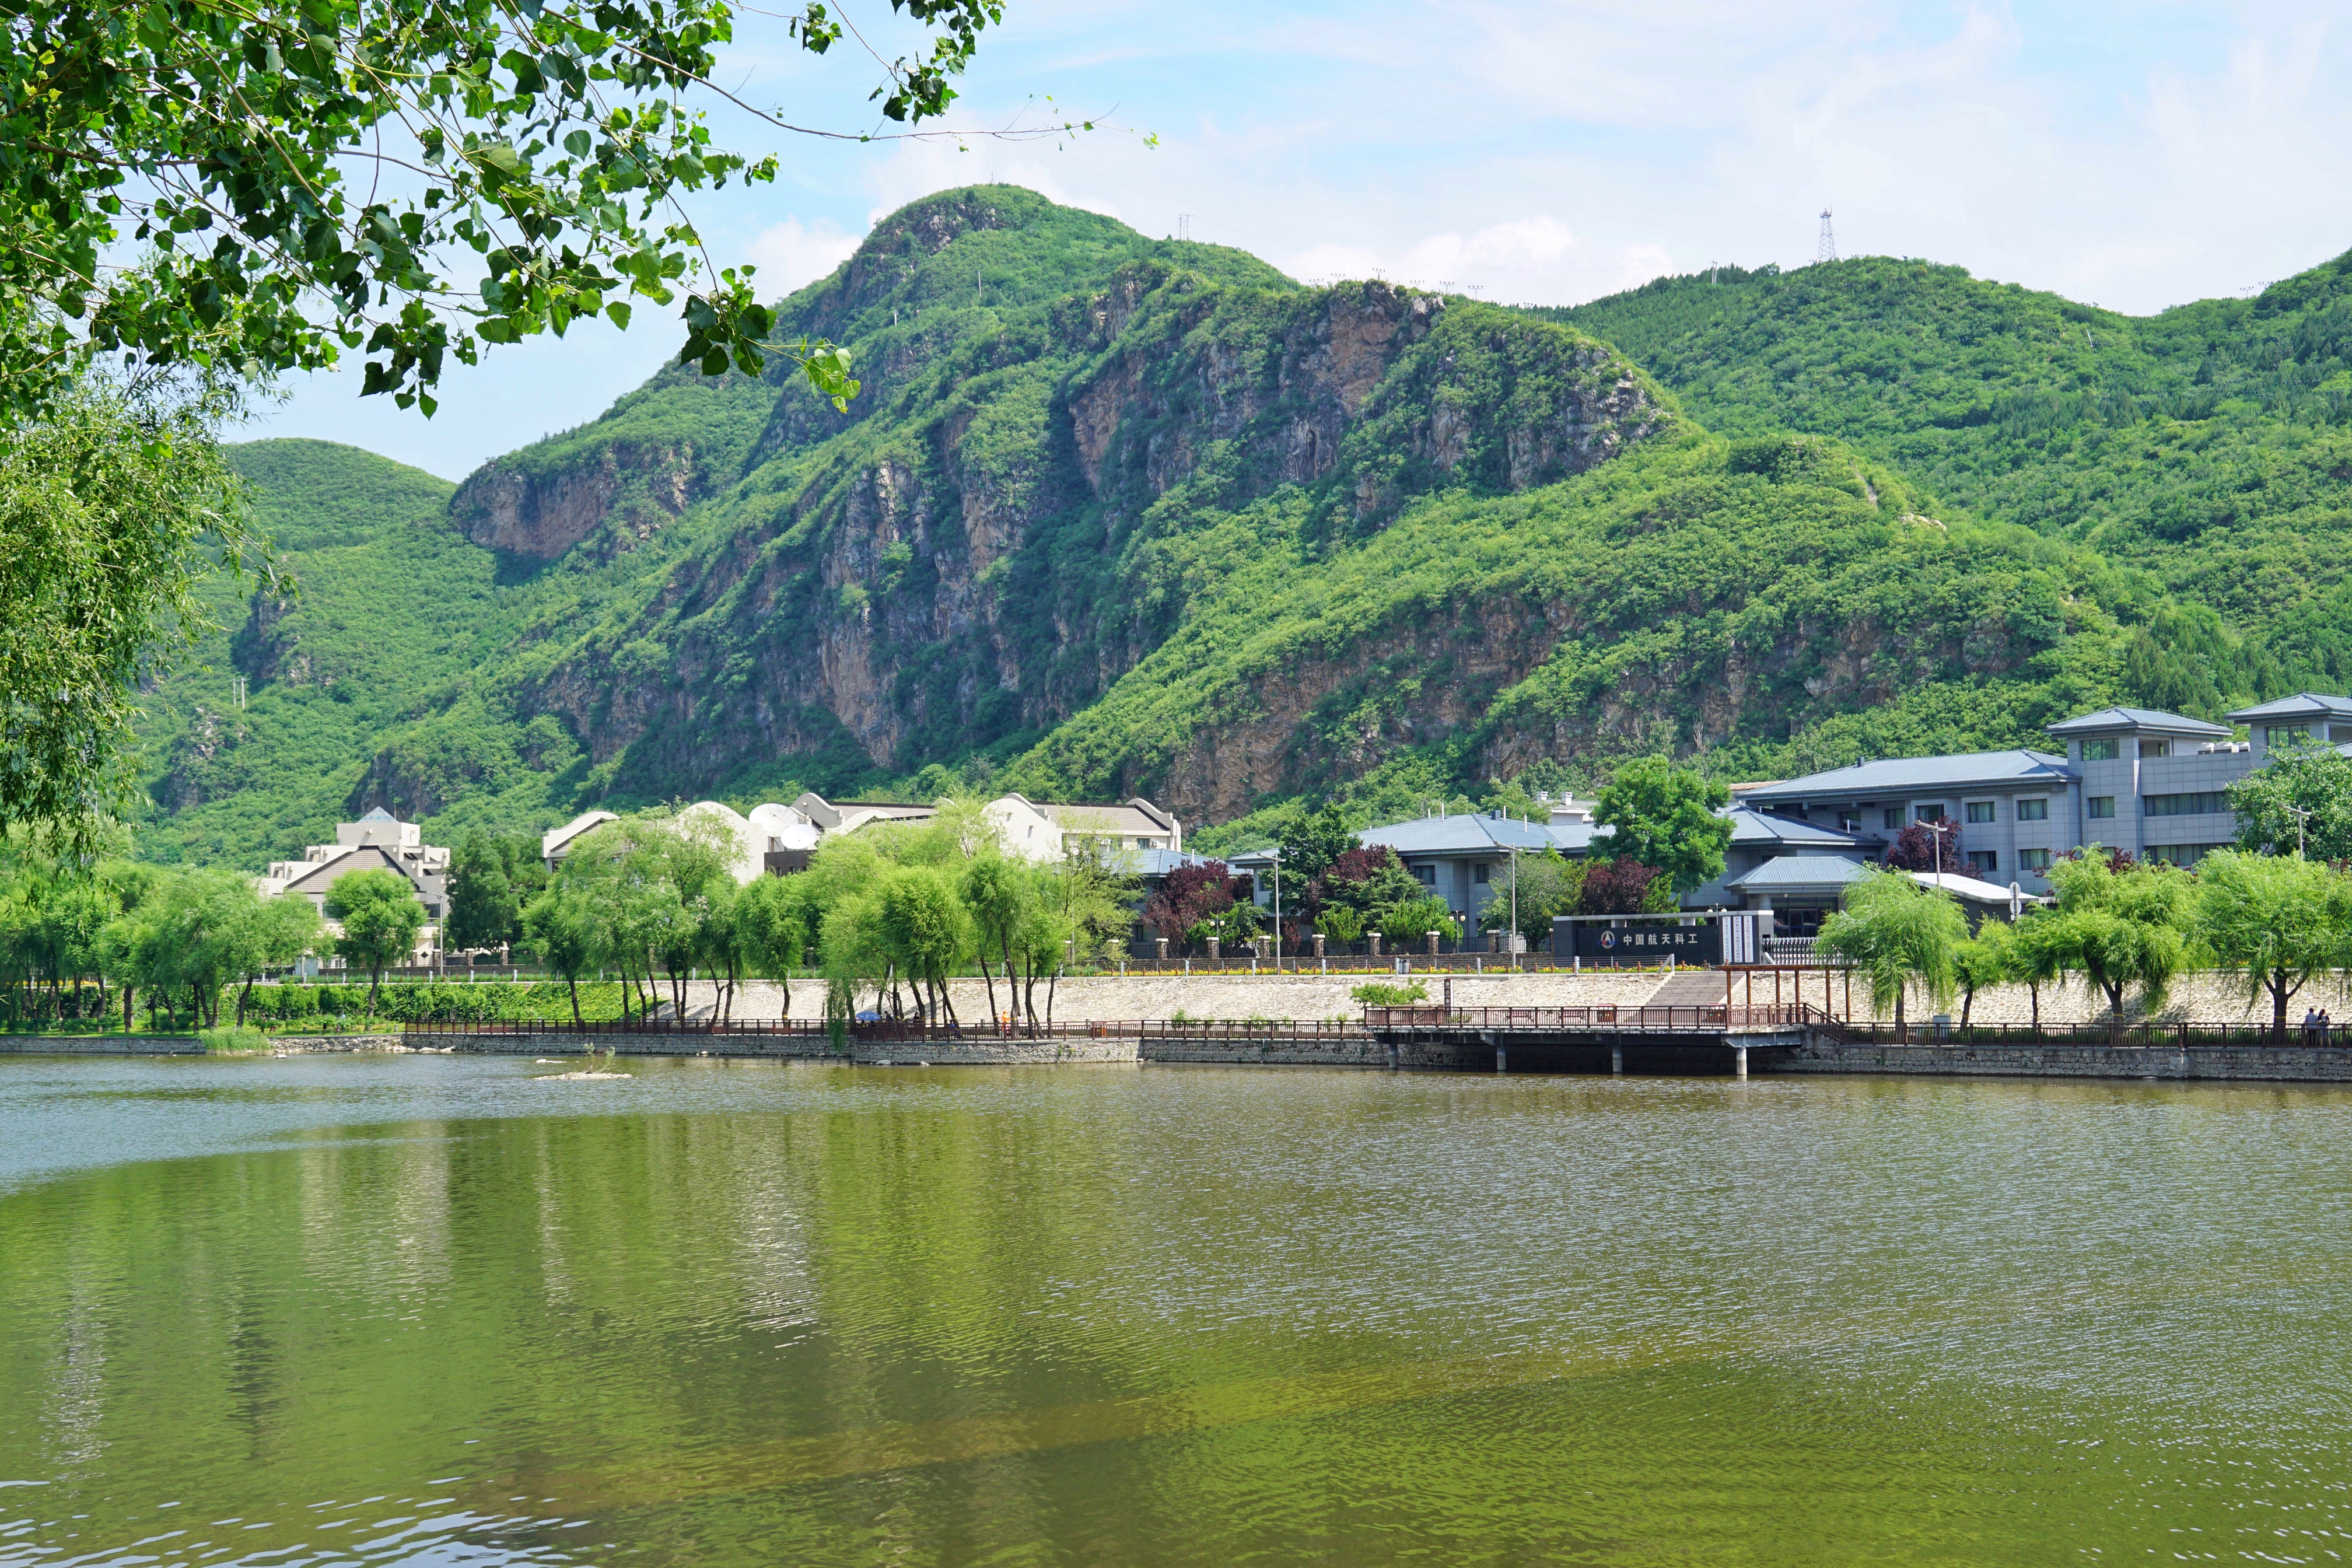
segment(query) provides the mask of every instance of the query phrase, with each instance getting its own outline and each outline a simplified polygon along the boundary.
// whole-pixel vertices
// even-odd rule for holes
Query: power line
[[[1832,215],[1831,209],[1824,207],[1820,216],[1820,232],[1817,257],[1817,262],[1836,262],[1839,258],[1832,226]]]

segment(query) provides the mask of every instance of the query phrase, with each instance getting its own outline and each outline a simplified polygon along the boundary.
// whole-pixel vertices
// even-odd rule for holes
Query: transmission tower
[[[1189,241],[1191,237],[1192,214],[1179,214],[1177,220],[1177,238],[1181,241]]]
[[[1831,209],[1824,207],[1820,216],[1820,232],[1817,258],[1821,262],[1833,262],[1839,259],[1832,226],[1832,216]]]

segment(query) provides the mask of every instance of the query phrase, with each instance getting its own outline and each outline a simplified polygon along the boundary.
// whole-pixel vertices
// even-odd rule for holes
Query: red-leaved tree
[[[1148,901],[1143,911],[1144,922],[1171,942],[1182,942],[1192,930],[1251,896],[1252,880],[1244,876],[1231,876],[1225,863],[1212,860],[1197,865],[1181,867],[1168,876],[1160,889]]]
[[[1591,915],[1633,914],[1645,912],[1654,884],[1662,874],[1655,868],[1627,858],[1593,861],[1583,880],[1578,912]]]
[[[1885,864],[1890,868],[1912,871],[1952,871],[1967,869],[1959,848],[1960,830],[1958,823],[1946,819],[1935,823],[1915,822],[1902,829],[1885,855]]]

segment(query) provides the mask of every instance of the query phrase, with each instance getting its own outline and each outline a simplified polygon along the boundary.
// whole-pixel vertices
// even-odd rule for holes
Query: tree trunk
[[[2287,1041],[2287,1009],[2291,993],[2285,986],[2284,974],[2275,973],[2265,984],[2273,997],[2273,1037],[2274,1046],[2284,1047]]]
[[[577,990],[576,976],[567,975],[567,984],[576,1028],[582,1025],[582,1016]]]
[[[254,975],[248,974],[241,990],[236,1016],[236,1023],[240,1028],[246,1024],[250,996],[254,983]]]
[[[2032,1011],[2031,1015],[2033,1032],[2038,1036],[2040,1032],[2039,1015],[2039,988],[2038,982],[2029,983]]]
[[[132,1033],[134,1026],[134,1005],[136,988],[134,984],[128,983],[121,989],[124,1021],[123,1028],[126,1037]]]
[[[992,1032],[1000,1028],[998,1022],[999,1015],[995,999],[992,971],[983,952],[978,955],[979,964],[982,971],[989,1004],[989,1016]]]
[[[1060,971],[1058,964],[1056,969],[1049,978],[1045,1024],[1048,1028],[1052,1027],[1055,994]]]
[[[2111,1047],[2119,1046],[2122,1025],[2121,1013],[2121,1003],[2124,987],[2120,983],[2110,986],[2103,985],[2103,989],[2107,992],[2110,1003],[2108,1038]]]
[[[1960,1028],[1964,1030],[1968,1028],[1972,1010],[1974,987],[1964,988],[1963,996],[1963,1010],[1959,1024]]]

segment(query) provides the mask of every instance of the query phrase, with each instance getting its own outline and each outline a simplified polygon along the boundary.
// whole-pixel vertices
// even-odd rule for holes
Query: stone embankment
[[[1473,975],[1260,974],[1090,976],[1061,980],[1052,990],[1052,1020],[1055,1024],[1168,1019],[1359,1020],[1363,1011],[1350,992],[1367,982],[1424,984],[1433,1003],[1448,997],[1460,1007],[1635,1006],[1646,1003],[1668,977],[1659,970]],[[822,982],[808,980],[793,984],[788,1013],[782,986],[765,981],[742,983],[736,990],[730,1015],[737,1019],[811,1018],[822,1016]],[[1012,1004],[1001,982],[992,991],[977,978],[952,981],[950,996],[959,1018],[974,1027]],[[698,980],[686,992],[689,1018],[709,1018],[719,1002],[718,986]],[[1048,987],[1041,982],[1034,996],[1041,1016],[1046,1009]]]
[[[1758,1070],[1776,1074],[1867,1074],[2077,1078],[2297,1082],[2352,1082],[2352,1046],[2226,1047],[2026,1045],[1896,1045],[1818,1041],[1775,1053]]]

